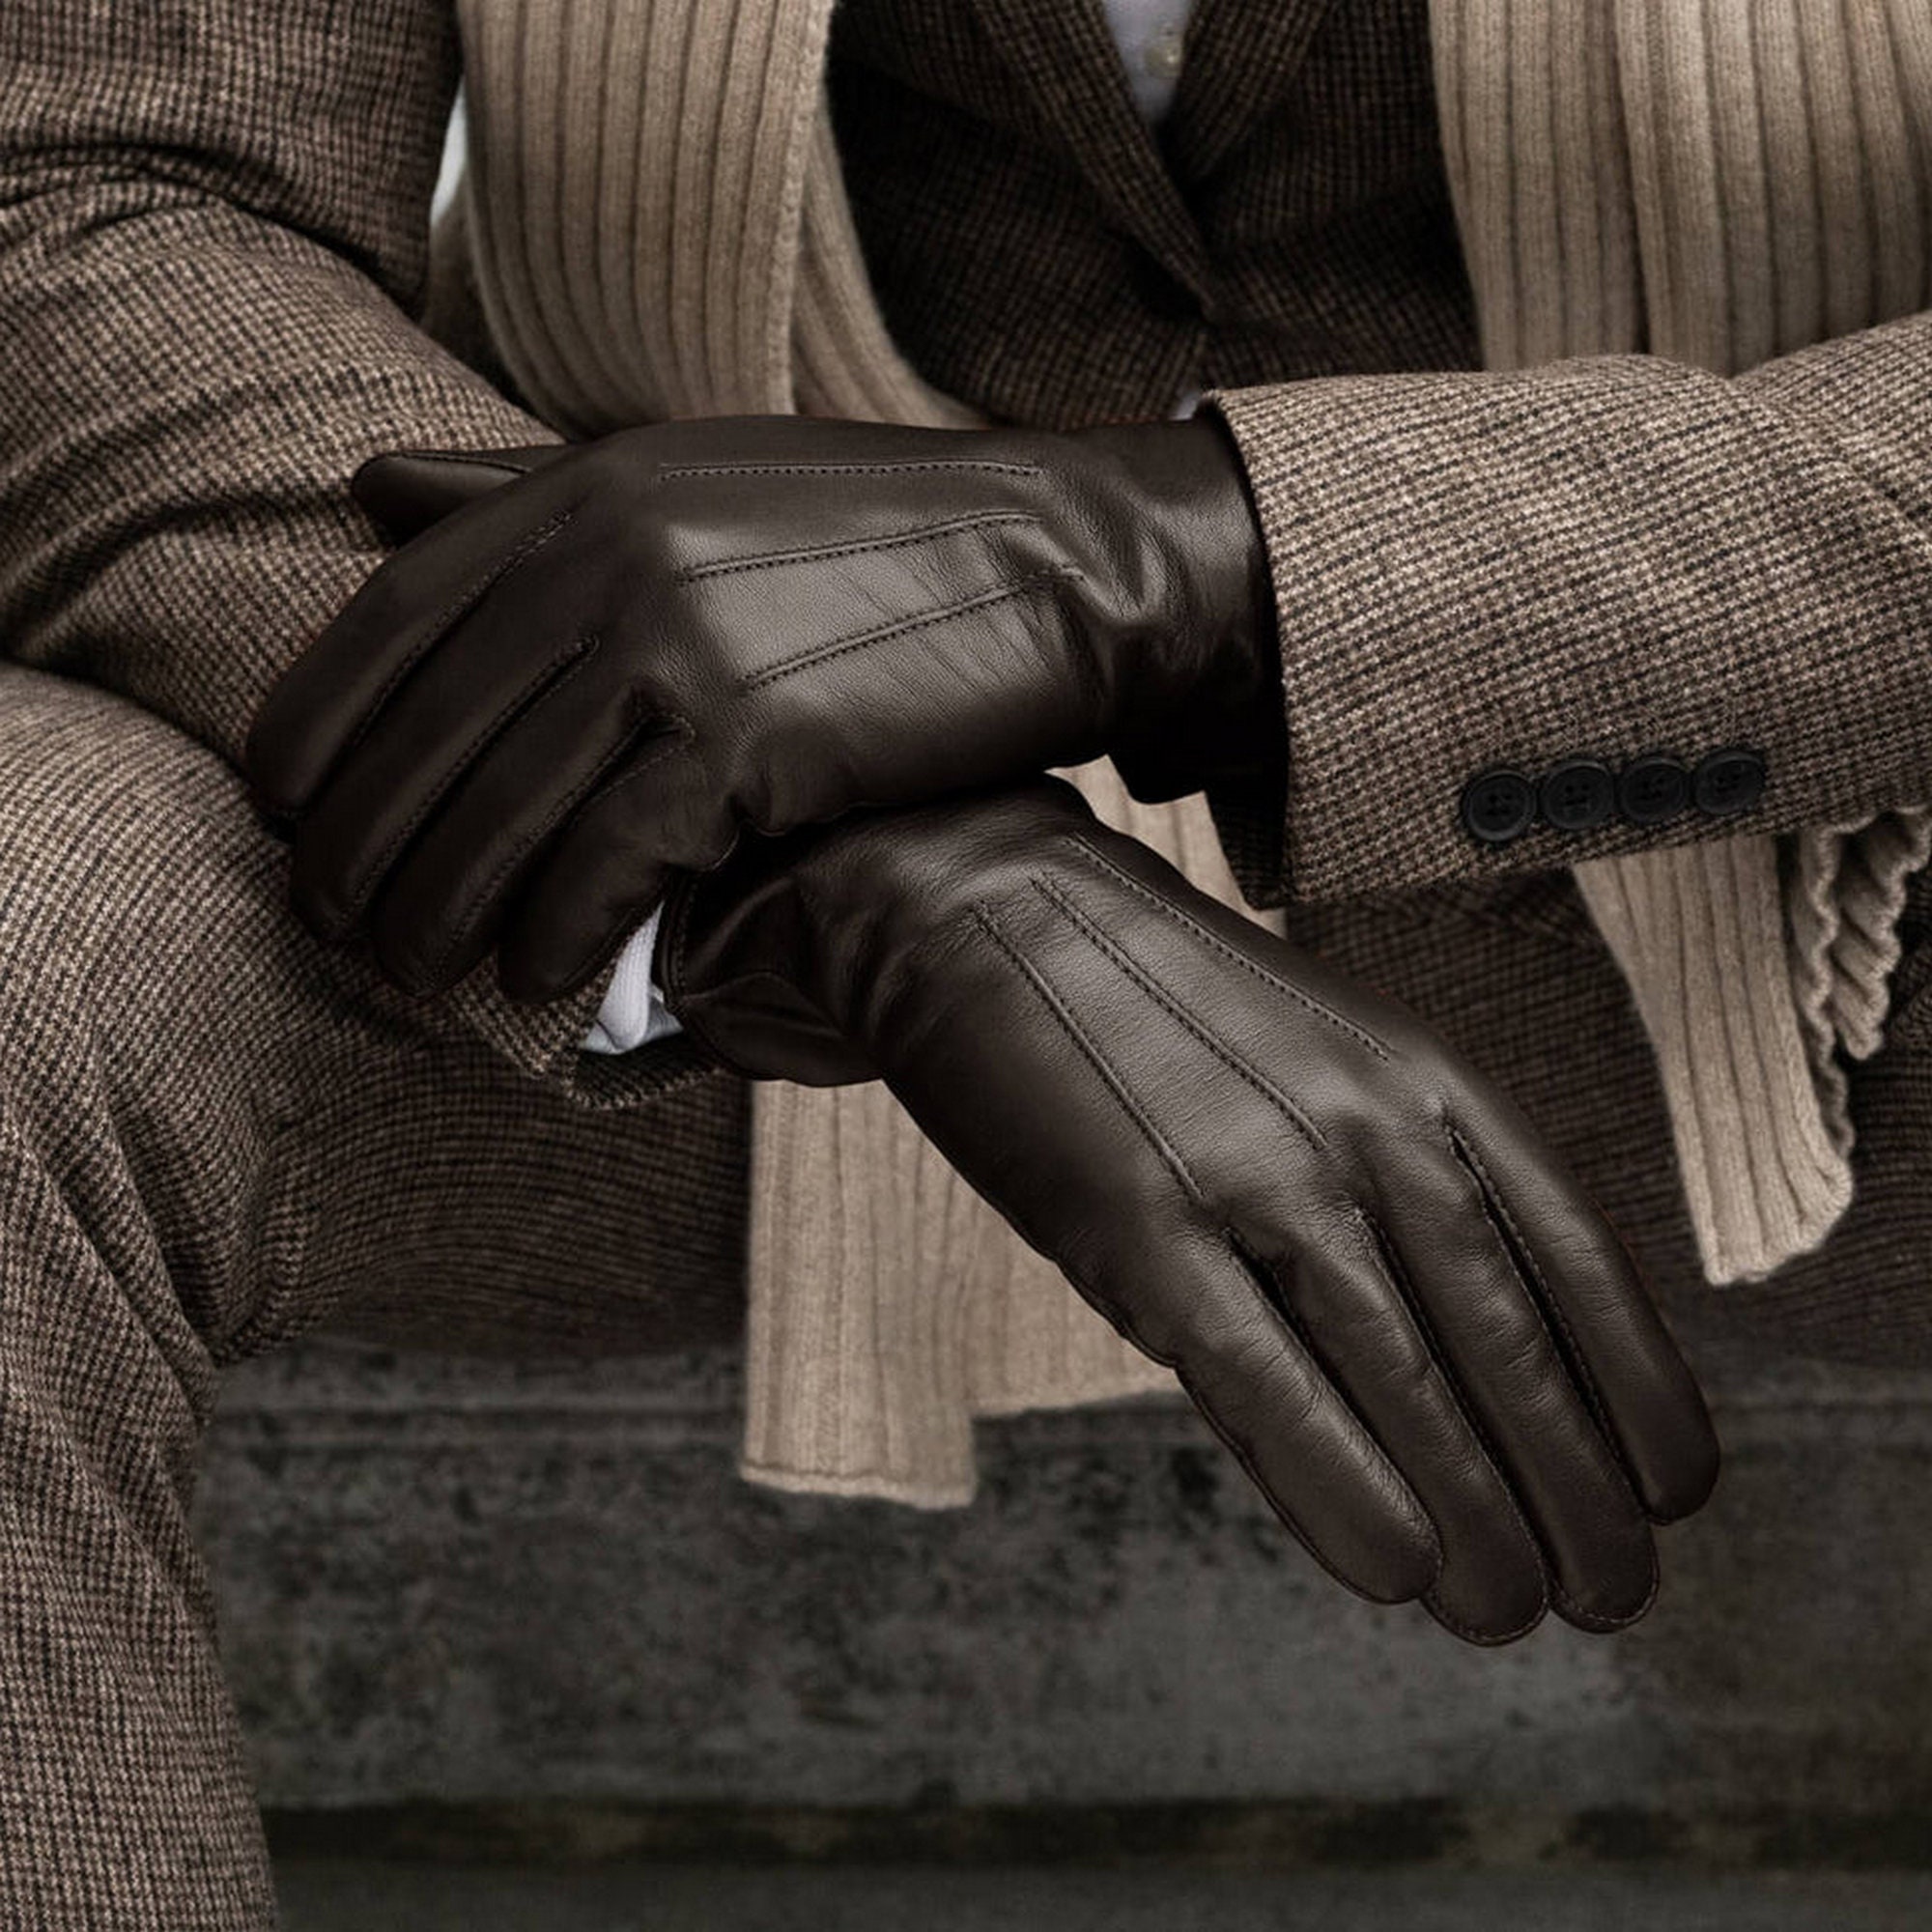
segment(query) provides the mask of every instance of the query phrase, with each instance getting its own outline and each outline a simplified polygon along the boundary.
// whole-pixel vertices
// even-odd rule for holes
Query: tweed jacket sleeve
[[[447,0],[9,0],[0,10],[0,647],[15,658],[117,690],[235,761],[262,694],[383,556],[383,544],[346,489],[357,462],[381,448],[533,443],[554,435],[416,327],[427,285],[428,206],[460,65],[455,15]],[[594,1082],[602,1098],[629,1098],[610,1067],[580,1066],[577,1049],[600,989],[553,1009],[518,1009],[499,998],[487,968],[455,994],[494,1043],[529,1068]]]
[[[1591,356],[1509,373],[1441,373],[1330,379],[1208,392],[1240,443],[1265,534],[1279,611],[1288,743],[1285,798],[1214,802],[1238,875],[1257,902],[1336,898],[1424,883],[1559,866],[1689,839],[1846,823],[1932,799],[1932,312],[1823,343],[1728,379],[1648,355]],[[1663,753],[1687,768],[1736,746],[1763,760],[1763,791],[1747,809],[1720,815],[1690,806],[1651,825],[1615,810],[1590,830],[1559,831],[1540,812],[1520,834],[1492,843],[1471,835],[1460,805],[1471,778],[1499,767],[1539,782],[1563,759],[1590,759],[1617,775],[1644,754]]]

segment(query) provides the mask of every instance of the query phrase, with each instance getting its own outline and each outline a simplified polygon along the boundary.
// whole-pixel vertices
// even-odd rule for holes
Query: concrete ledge
[[[659,1806],[1111,1806],[1290,1801],[1637,1817],[1908,1818],[1931,1812],[1932,1377],[1765,1364],[1704,1350],[1729,1460],[1718,1500],[1701,1520],[1664,1534],[1665,1590],[1645,1626],[1608,1640],[1551,1626],[1499,1654],[1456,1646],[1419,1612],[1358,1605],[1313,1572],[1185,1407],[1145,1405],[997,1424],[982,1435],[983,1494],[970,1510],[932,1514],[754,1491],[735,1478],[736,1364],[728,1355],[557,1366],[414,1358],[319,1346],[254,1365],[230,1385],[198,1505],[223,1605],[225,1641],[268,1804],[298,1808],[555,1800]]]
[[[266,1813],[269,1839],[278,1861],[582,1870],[616,1862],[642,1868],[1082,1869],[1301,1871],[1431,1866],[1441,1871],[1678,1873],[1696,1876],[1789,1869],[1918,1873],[1932,1886],[1932,1816],[1923,1811],[1855,1813],[1769,1809],[1702,1814],[1628,1807],[1573,1813],[1538,1806],[1491,1807],[1444,1799],[1386,1804],[1310,1800],[1118,1806],[784,1807],[579,1801],[525,1801],[459,1805],[436,1803]]]
[[[414,1932],[895,1932],[912,1922],[929,1932],[1279,1932],[1288,1927],[1321,1927],[1322,1932],[1493,1932],[1498,1925],[1531,1926],[1538,1932],[1916,1932],[1932,1918],[1932,1880],[1922,1876],[1605,1874],[1562,1872],[1469,1875],[1428,1870],[1401,1874],[989,1871],[932,1873],[888,1869],[755,1871],[682,1866],[567,1874],[302,1863],[282,1870],[288,1932],[362,1932],[369,1926],[408,1925]]]

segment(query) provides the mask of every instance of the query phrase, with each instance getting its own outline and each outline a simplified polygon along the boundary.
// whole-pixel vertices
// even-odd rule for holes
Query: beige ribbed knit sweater
[[[1932,152],[1932,11],[1920,0],[1434,0],[1432,22],[1446,156],[1491,365],[1640,347],[1724,372],[1923,305]],[[872,297],[843,188],[821,80],[831,0],[461,0],[472,146],[464,198],[479,288],[498,353],[532,405],[569,433],[712,412],[788,412],[970,426],[978,413],[926,384],[893,347]],[[825,1091],[759,1088],[753,1120],[746,1473],[785,1486],[944,1504],[972,1492],[972,1416],[1175,1386],[1120,1340],[961,1183],[880,1087]],[[1782,875],[1777,842],[1747,837],[1586,864],[1576,876],[1656,1048],[1691,1219],[1713,1282],[1754,1278],[1821,1241],[1849,1200],[1851,1129],[1839,1059],[1878,1044],[1904,879],[1932,849],[1932,814],[1918,811],[1798,836]],[[1094,807],[1234,903],[1234,886],[1201,804],[1140,808],[1102,766],[1078,775]]]

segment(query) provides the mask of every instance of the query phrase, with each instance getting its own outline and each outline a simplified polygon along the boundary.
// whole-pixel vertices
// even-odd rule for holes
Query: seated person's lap
[[[121,698],[17,666],[0,668],[0,1091],[50,1165],[78,1176],[124,1168],[190,1318],[219,1357],[253,1352],[325,1321],[362,1332],[456,1348],[656,1350],[733,1333],[739,1317],[744,1097],[735,1081],[708,1077],[631,1111],[589,1111],[515,1069],[466,1031],[444,1003],[415,1003],[386,988],[363,959],[318,947],[285,909],[286,855],[223,760]]]

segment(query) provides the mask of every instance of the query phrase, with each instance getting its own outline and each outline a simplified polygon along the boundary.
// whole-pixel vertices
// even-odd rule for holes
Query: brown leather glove
[[[379,963],[412,991],[446,986],[500,942],[500,978],[513,996],[544,1000],[581,986],[661,895],[671,869],[714,866],[745,828],[777,834],[864,805],[920,801],[1112,753],[1140,796],[1168,797],[1267,765],[1281,728],[1265,557],[1231,436],[1216,418],[1110,426],[1073,433],[938,430],[779,416],[704,419],[629,430],[576,447],[376,457],[356,475],[355,495],[394,531],[419,532],[378,569],[271,693],[253,725],[246,764],[265,803],[296,818],[296,908],[324,938],[342,939],[366,918]]]
[[[1441,1623],[1472,1642],[1502,1642],[1530,1629],[1548,1605],[1583,1629],[1612,1630],[1642,1614],[1657,1583],[1651,1525],[1696,1510],[1714,1484],[1719,1454],[1697,1388],[1610,1227],[1513,1105],[1406,1010],[1202,895],[1138,842],[1102,827],[1069,787],[1047,779],[1021,792],[849,819],[783,841],[748,840],[721,869],[672,886],[658,953],[668,1002],[701,1047],[742,1073],[824,1085],[882,1077],[956,1169],[1121,1331],[1179,1378],[1291,1529],[1342,1582],[1375,1600],[1423,1599]]]

